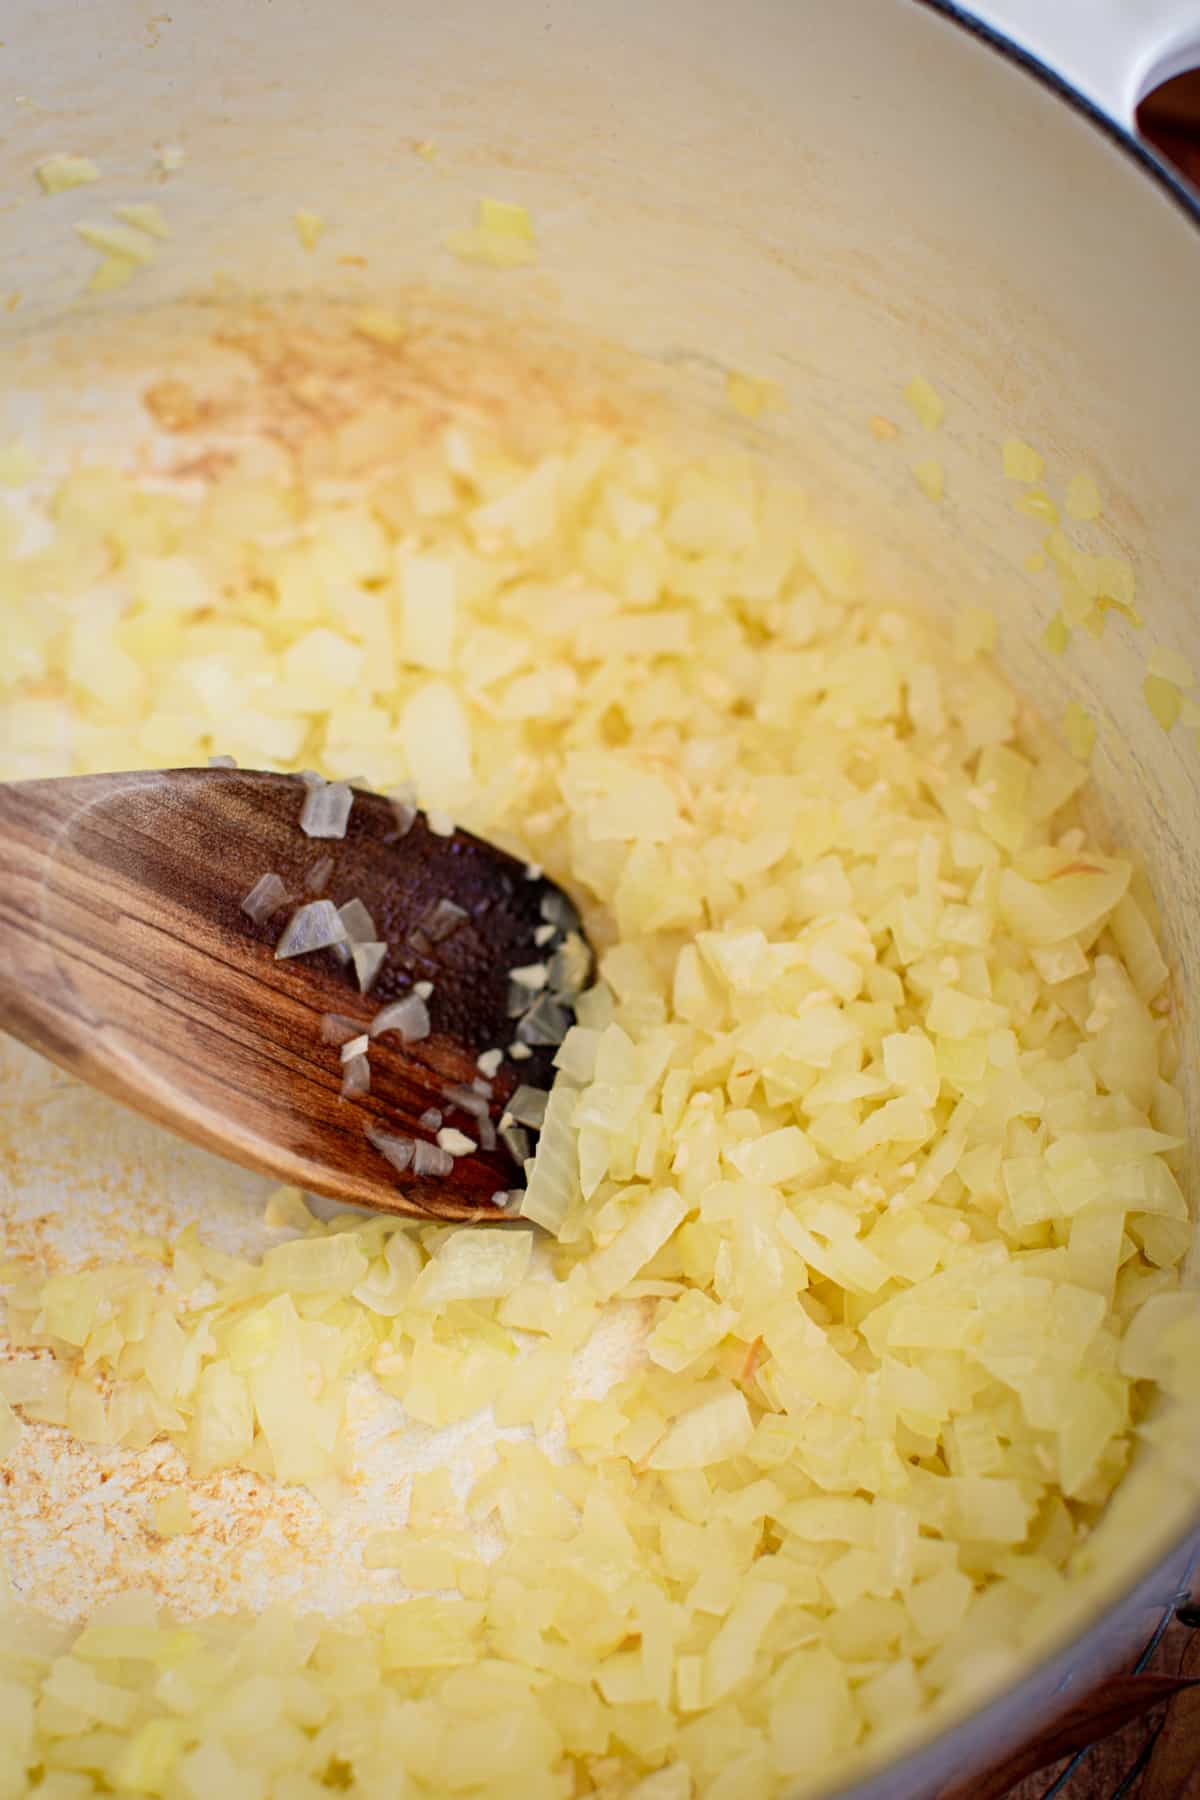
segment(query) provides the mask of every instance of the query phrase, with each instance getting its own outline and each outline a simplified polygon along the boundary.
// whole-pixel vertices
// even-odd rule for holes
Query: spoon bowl
[[[312,779],[217,767],[82,777],[0,786],[0,1026],[88,1082],[183,1135],[240,1163],[318,1194],[383,1211],[458,1221],[498,1220],[517,1211],[539,1106],[533,1091],[551,1087],[555,1045],[573,1020],[572,996],[591,967],[573,904],[532,866],[407,804],[355,789],[341,837],[307,836],[301,815],[327,825],[346,796]],[[306,927],[333,944],[283,955]]]

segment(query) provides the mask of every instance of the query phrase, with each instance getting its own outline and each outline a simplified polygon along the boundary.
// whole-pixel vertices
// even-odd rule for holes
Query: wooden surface
[[[1079,1800],[1111,1800],[1120,1793],[1122,1800],[1200,1800],[1200,1629],[1176,1621],[1169,1627],[1146,1669],[1146,1677],[1190,1678],[1198,1683],[1157,1706],[1150,1705],[1139,1717],[1075,1757],[1060,1758],[1008,1790],[1007,1800]]]
[[[1200,188],[1200,71],[1194,71],[1175,78],[1142,103],[1139,109],[1139,127],[1142,133],[1193,184]]]
[[[1151,1620],[1142,1653],[1131,1658],[1125,1670],[1083,1698],[1064,1719],[1033,1743],[1015,1748],[1002,1767],[963,1790],[975,1800],[1200,1800],[1200,1542],[1196,1548],[1191,1600]]]
[[[306,789],[300,779],[217,768],[0,786],[0,1024],[81,1077],[206,1147],[314,1192],[387,1210],[459,1219],[497,1219],[491,1195],[524,1183],[504,1145],[459,1158],[444,1178],[398,1176],[365,1136],[365,1126],[431,1142],[436,1131],[418,1122],[428,1107],[442,1110],[445,1124],[475,1138],[478,1122],[449,1103],[444,1090],[477,1077],[476,1056],[515,1037],[507,1005],[510,969],[544,960],[552,948],[535,944],[548,883],[505,854],[465,833],[434,835],[420,816],[403,837],[388,800],[357,793],[344,840],[308,839],[298,824]],[[338,905],[359,896],[392,948],[369,996],[330,951],[278,962],[273,950],[293,906],[256,926],[239,904],[263,872],[275,871],[299,903],[312,865],[328,855],[335,861],[326,895]],[[366,1026],[383,1004],[408,994],[417,980],[433,981],[430,1037],[408,1046],[393,1033],[372,1041],[370,1094],[342,1101],[340,1049],[321,1040],[321,1015],[338,1012]],[[536,1049],[528,1060],[502,1062],[489,1103],[495,1125],[516,1085],[550,1086],[553,1050]],[[442,943],[413,935],[435,904],[448,897],[469,915]]]

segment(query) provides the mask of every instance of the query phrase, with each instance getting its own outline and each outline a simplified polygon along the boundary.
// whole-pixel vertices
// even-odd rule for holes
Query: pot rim
[[[935,12],[1032,77],[1098,130],[1152,181],[1192,224],[1200,229],[1200,189],[1192,185],[1146,145],[1136,132],[1100,107],[1054,67],[955,0],[918,0],[919,4]]]
[[[1111,1604],[1065,1644],[1038,1659],[1025,1673],[943,1731],[903,1753],[897,1762],[845,1788],[828,1790],[831,1798],[839,1792],[848,1800],[914,1800],[914,1781],[921,1782],[921,1800],[935,1800],[939,1790],[986,1772],[985,1755],[1001,1747],[1017,1748],[1031,1730],[1050,1722],[1069,1702],[1068,1684],[1080,1659],[1099,1652],[1109,1634],[1117,1635],[1122,1620],[1156,1608],[1167,1618],[1188,1599],[1188,1588],[1200,1561],[1200,1504],[1196,1505],[1190,1524],[1131,1581]],[[920,4],[935,12],[1023,71],[1087,121],[1145,175],[1192,227],[1200,230],[1200,194],[1148,149],[1135,133],[1108,114],[1047,63],[953,0],[919,0]],[[1166,1576],[1174,1569],[1176,1578],[1168,1594]]]

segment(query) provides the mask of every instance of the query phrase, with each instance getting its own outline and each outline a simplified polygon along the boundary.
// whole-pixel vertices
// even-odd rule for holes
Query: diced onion
[[[368,1124],[365,1134],[372,1146],[400,1173],[407,1171],[413,1162],[414,1152],[417,1147],[415,1140],[399,1135],[386,1133]]]
[[[311,866],[305,877],[305,891],[311,895],[318,896],[324,894],[334,870],[335,864],[333,856],[326,856],[321,858]]]
[[[520,1084],[506,1104],[505,1114],[518,1123],[540,1131],[543,1124],[549,1096],[548,1091]]]
[[[344,1067],[341,1089],[341,1097],[348,1098],[369,1092],[371,1083],[369,1060],[366,1055],[359,1054],[347,1059],[343,1059]]]
[[[499,1139],[511,1156],[515,1165],[520,1169],[524,1168],[533,1151],[533,1144],[527,1130],[512,1122],[506,1123],[502,1121],[498,1133]]]
[[[434,1145],[418,1140],[415,1145],[413,1159],[412,1170],[415,1175],[443,1176],[452,1172],[454,1165],[454,1155],[439,1145]]]
[[[47,195],[54,195],[78,186],[99,181],[101,171],[90,157],[62,152],[54,154],[37,164],[35,171],[40,184]]]
[[[415,793],[408,789],[393,791],[388,797],[396,822],[396,837],[403,838],[410,832],[418,816],[418,810]]]
[[[364,1032],[342,1043],[340,1053],[340,1060],[345,1064],[355,1057],[368,1055],[370,1040],[369,1035]]]
[[[456,1085],[443,1090],[448,1100],[454,1105],[478,1118],[487,1118],[489,1111],[487,1097],[477,1092],[471,1087]]]
[[[389,948],[387,942],[355,942],[351,947],[351,955],[360,991],[365,994],[369,992],[388,954]]]
[[[345,929],[331,901],[322,899],[302,905],[292,916],[276,946],[275,953],[276,959],[283,959],[345,944],[346,936]]]
[[[322,784],[309,783],[300,816],[301,829],[311,838],[328,839],[341,839],[345,837],[354,797],[350,786],[340,782]]]
[[[565,934],[578,931],[581,924],[579,913],[567,896],[559,888],[547,887],[539,899],[539,909],[543,919]]]
[[[522,1215],[554,1233],[562,1226],[573,1203],[580,1195],[578,1156],[573,1121],[579,1095],[575,1086],[560,1076],[548,1102],[532,1170],[520,1208]]]
[[[241,902],[241,909],[257,924],[264,924],[288,899],[287,889],[281,878],[275,872],[267,872],[260,877]]]
[[[510,980],[518,987],[534,992],[545,988],[548,980],[548,969],[546,963],[535,963],[514,968],[509,971]]]
[[[450,1153],[453,1158],[474,1154],[478,1147],[478,1143],[454,1127],[442,1127],[437,1134],[437,1144],[439,1148]]]
[[[517,1040],[529,1046],[558,1046],[563,1040],[573,1021],[570,1013],[548,994],[540,994],[517,1025]]]
[[[591,967],[591,956],[586,944],[578,933],[571,932],[551,958],[548,970],[548,985],[554,995],[571,999],[581,991],[587,980]]]
[[[439,899],[428,909],[419,922],[418,929],[423,932],[432,944],[440,943],[452,935],[469,916],[467,910],[444,896]]]
[[[354,897],[338,908],[338,915],[344,928],[347,940],[351,946],[379,941],[374,921],[368,909],[358,897]]]
[[[428,1036],[430,1031],[430,1017],[426,1003],[419,995],[411,994],[382,1008],[373,1018],[370,1029],[372,1039],[386,1032],[396,1032],[407,1042],[416,1042]]]

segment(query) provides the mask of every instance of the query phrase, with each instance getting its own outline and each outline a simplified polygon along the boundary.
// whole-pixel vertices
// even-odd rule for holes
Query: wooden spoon
[[[510,970],[546,963],[575,923],[574,908],[539,872],[463,831],[443,835],[382,796],[356,791],[343,839],[305,836],[299,821],[308,790],[304,778],[213,768],[96,776],[0,786],[0,1026],[93,1085],[194,1141],[247,1166],[316,1193],[385,1211],[450,1220],[494,1220],[506,1214],[500,1197],[525,1185],[519,1156],[493,1137],[516,1087],[550,1088],[554,1046],[535,1042],[522,1060],[508,1052],[518,1035],[552,1036],[572,1014],[541,1001],[532,1023],[510,1014]],[[278,961],[274,949],[297,907],[311,903],[325,872],[324,898],[340,907],[357,897],[389,949],[368,994],[330,948]],[[370,1040],[370,1092],[344,1099],[340,1045],[322,1039],[323,1019],[337,1014],[365,1033],[382,1007],[410,995],[418,982],[431,982],[429,1036],[411,1042],[391,1031]],[[366,1130],[435,1145],[440,1125],[480,1144],[443,1174],[398,1173]],[[279,876],[289,899],[259,923],[240,904],[267,871]],[[506,1052],[489,1081],[476,1066],[481,1052]],[[446,1094],[482,1083],[465,1108]]]

